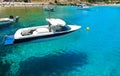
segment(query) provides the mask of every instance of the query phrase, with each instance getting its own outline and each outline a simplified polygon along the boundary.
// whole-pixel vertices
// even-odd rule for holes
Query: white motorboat
[[[38,39],[45,39],[53,37],[60,36],[70,33],[77,30],[81,28],[81,26],[75,25],[66,25],[66,23],[61,19],[57,19],[52,18],[48,19],[45,19],[48,21],[49,25],[38,26],[25,28],[18,29],[14,35],[12,36],[7,36],[5,41],[5,45],[17,43],[23,42],[30,41]]]
[[[76,6],[78,6],[78,9],[89,9],[91,7],[86,4],[80,4]]]
[[[13,23],[18,22],[19,18],[19,16],[16,16],[15,18],[12,16],[8,17],[10,18],[0,18],[0,25],[4,25]]]
[[[47,7],[43,7],[44,11],[47,11],[54,12],[54,9],[46,6]]]

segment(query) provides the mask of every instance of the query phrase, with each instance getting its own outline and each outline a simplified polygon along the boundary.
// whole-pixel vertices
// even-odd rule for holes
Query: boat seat
[[[34,35],[38,34],[38,32],[36,31],[34,31],[33,34]]]
[[[45,33],[49,32],[49,29],[47,28],[38,28],[32,33],[34,34]]]
[[[49,32],[49,29],[47,28],[38,28],[35,30],[39,33],[42,33]]]
[[[24,36],[33,34],[33,31],[36,31],[34,30],[25,30],[21,32],[21,35]]]

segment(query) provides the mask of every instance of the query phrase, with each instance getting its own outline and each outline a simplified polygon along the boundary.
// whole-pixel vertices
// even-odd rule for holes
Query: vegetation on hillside
[[[55,4],[73,4],[86,3],[94,3],[103,4],[105,3],[110,4],[108,3],[112,4],[116,4],[120,3],[120,0],[3,0],[5,1],[9,1],[22,2],[41,2]]]
[[[84,2],[89,3],[113,3],[111,4],[116,3],[116,4],[120,3],[120,0],[29,0],[32,2],[36,1],[39,2],[45,2],[58,3],[59,4],[60,3],[65,4],[63,3],[68,4],[73,3],[77,4],[75,3],[82,3],[82,2],[86,3]]]

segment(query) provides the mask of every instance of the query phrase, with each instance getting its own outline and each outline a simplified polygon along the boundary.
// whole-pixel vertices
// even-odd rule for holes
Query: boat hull
[[[20,39],[15,39],[14,42],[15,43],[27,42],[35,40],[39,40],[37,39],[41,40],[45,40],[50,38],[62,36],[70,33],[74,31],[70,31],[68,32],[60,33],[48,35],[35,37],[28,38]]]
[[[8,18],[0,18],[0,26],[3,25],[8,25],[13,23],[18,22],[19,18],[19,16],[15,16],[17,17],[12,19]]]
[[[0,26],[3,25],[5,25],[14,23],[14,21],[8,21],[6,22],[0,22]]]
[[[14,36],[13,35],[9,36],[6,36],[4,45],[9,45],[21,43],[33,42],[40,41],[44,41],[58,38],[66,35],[74,31],[68,31],[70,32],[60,33],[54,34],[42,36],[34,37],[21,39],[14,39]]]

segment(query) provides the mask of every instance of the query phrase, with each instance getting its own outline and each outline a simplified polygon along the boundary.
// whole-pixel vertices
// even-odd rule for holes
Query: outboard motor
[[[14,18],[11,14],[9,17],[10,19],[14,19]]]
[[[15,21],[15,22],[19,22],[18,21],[20,17],[18,16],[16,16]]]

